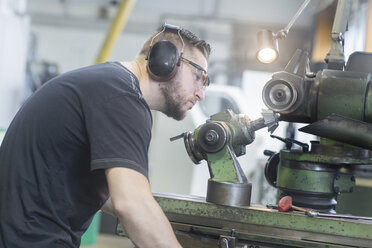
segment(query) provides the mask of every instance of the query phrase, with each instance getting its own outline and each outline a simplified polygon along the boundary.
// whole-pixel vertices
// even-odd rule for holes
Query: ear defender
[[[180,58],[176,46],[172,42],[165,40],[157,42],[152,46],[150,48],[146,58],[148,61],[147,65],[147,69],[152,79],[162,82],[167,81],[173,78],[177,71],[180,64]]]

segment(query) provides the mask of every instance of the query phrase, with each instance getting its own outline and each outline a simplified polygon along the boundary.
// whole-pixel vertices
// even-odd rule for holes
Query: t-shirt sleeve
[[[85,120],[87,133],[90,145],[91,170],[99,169],[103,169],[115,167],[124,167],[133,169],[148,177],[148,152],[151,135],[151,114],[139,97],[129,93],[115,97],[103,102],[95,104],[85,109]]]

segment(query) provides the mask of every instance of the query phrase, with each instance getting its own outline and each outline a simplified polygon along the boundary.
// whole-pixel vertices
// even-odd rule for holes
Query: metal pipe
[[[306,7],[311,0],[305,0],[296,13],[292,18],[285,28],[280,30],[275,34],[274,35],[275,40],[279,39],[283,39],[287,37],[289,30],[300,15],[302,12]]]
[[[343,36],[346,31],[347,27],[348,19],[348,15],[350,10],[350,6],[351,2],[348,0],[339,0],[337,6],[332,29],[332,36],[334,35],[338,42],[338,39],[343,39]]]
[[[339,0],[337,5],[331,36],[332,42],[330,50],[326,56],[325,60],[328,65],[328,69],[343,70],[345,65],[344,46],[344,34],[346,31],[350,12],[351,4],[350,0]]]
[[[127,22],[128,19],[131,11],[134,5],[136,0],[122,0],[119,6],[115,16],[111,24],[110,28],[108,32],[105,40],[97,57],[95,62],[96,64],[105,62],[108,59],[114,45],[118,37],[122,31]]]
[[[284,31],[287,35],[289,31],[289,30],[297,19],[301,14],[302,12],[306,7],[310,1],[311,0],[305,0],[298,10],[296,14],[293,17],[288,24],[284,29]]]

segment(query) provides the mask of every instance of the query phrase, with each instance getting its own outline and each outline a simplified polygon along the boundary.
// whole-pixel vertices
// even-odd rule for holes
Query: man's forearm
[[[138,204],[134,204],[130,207],[122,214],[118,213],[118,217],[124,228],[128,236],[137,247],[144,248],[150,247],[153,248],[162,247],[160,248],[173,247],[171,248],[181,247],[176,238],[169,222],[165,215],[156,201],[153,198],[142,201]]]
[[[169,247],[174,248],[181,247],[177,240],[170,224],[164,213],[152,195],[149,183],[146,177],[140,173],[131,169],[125,168],[116,167],[105,170],[111,197],[112,208],[122,224],[128,236],[137,247],[144,248],[155,248],[159,247],[164,248]]]

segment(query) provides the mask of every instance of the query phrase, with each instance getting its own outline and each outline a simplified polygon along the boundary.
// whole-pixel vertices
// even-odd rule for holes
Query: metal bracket
[[[344,46],[344,33],[346,32],[351,6],[351,0],[339,0],[337,6],[331,36],[332,42],[330,50],[326,56],[325,60],[328,65],[328,69],[343,70],[345,65]]]
[[[235,248],[236,246],[236,238],[231,236],[220,235],[219,241],[218,243],[218,247],[221,248]]]
[[[336,194],[337,193],[352,193],[355,186],[355,178],[353,175],[349,174],[341,173],[336,173],[334,179],[333,184],[333,188]]]

